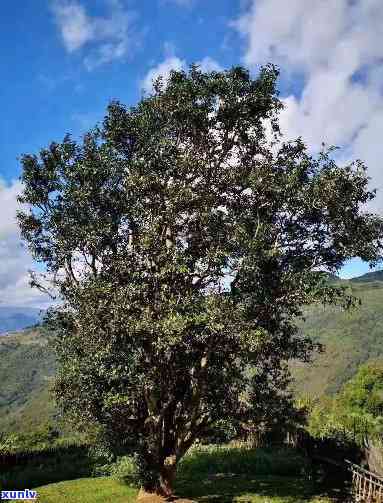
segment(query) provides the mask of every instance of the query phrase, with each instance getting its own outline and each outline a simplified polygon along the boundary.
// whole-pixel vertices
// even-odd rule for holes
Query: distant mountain
[[[21,307],[12,307],[0,306],[0,335],[9,332],[17,331],[29,327],[36,325],[41,319],[40,314],[41,310],[37,308]]]
[[[0,431],[17,431],[21,432],[30,431],[43,424],[54,415],[54,405],[49,393],[49,385],[55,373],[56,364],[54,355],[48,344],[48,339],[43,329],[38,327],[0,337]]]
[[[293,368],[293,373],[296,380],[296,389],[301,393],[317,396],[324,394],[331,394],[337,392],[345,382],[355,374],[361,364],[377,358],[383,358],[383,273],[369,273],[372,280],[344,281],[345,285],[349,287],[349,293],[361,300],[361,305],[349,311],[343,311],[339,307],[327,306],[309,306],[305,311],[306,321],[300,325],[303,334],[322,344],[326,352],[317,356],[312,364],[294,363]]]
[[[358,277],[356,277],[349,280],[352,282],[368,282],[379,281],[383,281],[383,270],[378,270],[380,271],[375,271],[366,273]]]

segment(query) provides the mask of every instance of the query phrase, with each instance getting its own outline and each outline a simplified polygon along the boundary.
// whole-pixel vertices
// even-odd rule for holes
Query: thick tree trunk
[[[162,496],[168,497],[173,495],[174,483],[176,475],[176,464],[169,464],[163,466],[159,479],[159,491]]]
[[[137,501],[141,503],[160,503],[161,501],[165,501],[173,496],[174,483],[176,475],[176,465],[175,456],[171,456],[166,458],[158,476],[158,479],[154,485],[141,488]]]

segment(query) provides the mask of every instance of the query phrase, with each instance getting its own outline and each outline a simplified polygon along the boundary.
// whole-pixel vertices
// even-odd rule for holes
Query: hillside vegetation
[[[316,396],[335,393],[354,375],[361,364],[378,357],[383,357],[382,337],[383,333],[383,273],[368,273],[368,274],[343,283],[348,285],[353,294],[361,299],[362,305],[349,312],[343,312],[340,308],[328,307],[311,307],[305,312],[306,320],[302,325],[302,332],[325,346],[325,353],[316,356],[313,364],[293,364],[292,368],[295,379],[295,387],[298,393]],[[30,329],[0,338],[0,431],[20,431],[30,430],[54,416],[54,408],[49,395],[49,383],[55,373],[55,362],[53,352],[47,345],[47,336],[39,329]]]
[[[347,282],[353,295],[361,299],[361,305],[347,312],[335,307],[311,307],[305,312],[306,320],[302,325],[302,331],[315,341],[323,344],[325,348],[324,353],[316,356],[313,364],[293,364],[293,373],[296,379],[296,389],[301,393],[317,396],[324,394],[332,394],[338,391],[345,382],[355,375],[359,366],[367,361],[383,356],[383,346],[382,342],[383,330],[383,281],[364,282],[364,276]]]
[[[55,372],[55,359],[52,351],[48,346],[47,337],[41,329],[28,329],[21,332],[0,337],[0,430],[25,431],[32,430],[52,416],[54,412],[53,403],[49,396],[49,384]]]

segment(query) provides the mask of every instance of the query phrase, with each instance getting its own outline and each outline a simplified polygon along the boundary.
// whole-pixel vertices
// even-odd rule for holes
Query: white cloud
[[[125,10],[120,0],[105,0],[108,12],[106,16],[90,16],[82,4],[75,0],[56,0],[52,5],[53,12],[59,29],[64,46],[68,52],[72,53],[86,47],[90,50],[84,58],[84,64],[89,71],[99,66],[112,61],[124,58],[132,47],[131,25],[133,20],[133,14]]]
[[[288,3],[277,0],[253,0],[244,15],[234,24],[248,42],[243,63],[254,68],[269,61],[278,64],[287,78],[303,77],[303,91],[283,97],[286,107],[281,116],[281,127],[286,136],[291,138],[301,135],[313,150],[318,150],[322,141],[346,148],[348,157],[362,159],[368,165],[373,187],[383,188],[383,173],[380,162],[383,149],[380,138],[383,124],[383,84],[383,47],[382,43],[383,2],[379,0],[360,0],[352,2],[348,0],[292,0]],[[375,209],[383,210],[383,189],[376,202]]]
[[[54,5],[54,10],[64,44],[68,52],[72,52],[82,47],[86,43],[93,39],[95,35],[94,27],[90,19],[87,15],[83,6],[75,3],[58,3]]]
[[[209,57],[205,57],[200,61],[196,63],[201,66],[200,67],[201,71],[206,73],[214,71],[221,71],[223,70],[219,63],[213,59]]]
[[[181,70],[186,70],[187,66],[186,62],[175,56],[170,56],[156,66],[150,69],[143,80],[141,84],[141,88],[148,93],[152,92],[153,87],[153,83],[157,78],[161,76],[164,82],[168,79],[172,70],[180,71]]]
[[[0,225],[0,305],[8,306],[46,307],[50,303],[49,297],[30,287],[28,270],[35,268],[36,265],[27,251],[22,245],[19,230],[16,219],[16,211],[21,208],[17,200],[17,195],[22,191],[22,186],[20,182],[16,181],[8,185],[0,180],[0,212],[1,216]]]
[[[149,94],[153,89],[153,82],[161,75],[165,83],[169,77],[172,70],[180,71],[181,70],[187,71],[188,65],[186,61],[170,54],[165,60],[149,70],[141,84],[141,88]],[[201,72],[221,71],[222,69],[218,62],[209,57],[205,57],[195,64],[200,65]]]

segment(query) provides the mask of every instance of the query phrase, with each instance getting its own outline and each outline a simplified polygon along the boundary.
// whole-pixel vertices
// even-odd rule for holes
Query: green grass
[[[229,503],[233,502],[250,503],[326,503],[332,500],[317,493],[310,483],[298,479],[272,476],[260,478],[255,477],[240,477],[212,478],[201,480],[197,483],[179,482],[176,487],[176,496],[191,498],[202,503]],[[38,503],[56,503],[61,500],[70,503],[106,503],[110,502],[117,503],[131,503],[135,502],[138,490],[115,479],[106,477],[95,479],[81,479],[44,486],[36,488],[39,495]]]
[[[219,473],[233,473],[240,475],[257,474],[257,476],[271,475],[286,476],[301,476],[310,472],[310,466],[307,460],[295,450],[290,448],[277,448],[245,449],[237,447],[225,446],[199,446],[190,451],[187,456],[183,459],[179,467],[179,476],[185,479],[201,478],[201,476],[206,477]]]
[[[204,480],[200,480],[199,483],[185,482],[179,481],[176,490],[178,495],[194,499],[199,502],[216,503],[227,503],[231,502],[254,503],[263,502],[284,503],[319,502],[323,503],[332,501],[325,496],[321,496],[321,491],[315,489],[314,485],[308,481],[300,478],[269,476],[254,476],[237,476],[216,478],[212,477]]]
[[[307,460],[293,449],[286,448],[274,449],[244,449],[225,446],[198,446],[190,451],[182,461],[179,467],[179,478],[183,480],[190,480],[207,478],[218,473],[246,475],[255,473],[259,476],[269,475],[284,476],[299,476],[307,475],[310,471],[310,466]],[[86,448],[73,446],[73,449],[58,448],[52,451],[54,455],[46,456],[42,455],[35,459],[0,474],[0,486],[4,489],[23,489],[27,483],[29,488],[56,482],[84,477],[113,474],[117,478],[133,481],[135,475],[134,465],[129,457],[122,457],[116,463],[108,464],[106,459],[89,457]]]
[[[68,503],[126,503],[135,501],[138,490],[123,483],[109,477],[102,478],[86,478],[52,484],[36,488],[39,496],[38,503],[55,503],[62,501]]]
[[[236,447],[199,446],[193,449],[184,459],[179,468],[175,490],[177,495],[200,502],[213,503],[245,502],[250,503],[267,502],[274,503],[327,502],[331,501],[326,495],[327,489],[314,477],[310,477],[310,465],[304,457],[291,448],[249,450]],[[90,478],[86,474],[90,467],[81,465],[81,461],[69,458],[59,464],[28,466],[13,474],[13,483],[9,478],[13,473],[7,475],[7,489],[34,488],[40,496],[39,503],[49,503],[59,501],[86,503],[115,501],[134,502],[138,491],[134,483],[134,465],[128,457],[121,458],[118,462],[108,467],[109,477]],[[47,484],[42,481],[46,480],[59,482]],[[338,489],[330,488],[333,494]],[[74,480],[63,480],[69,476]]]

